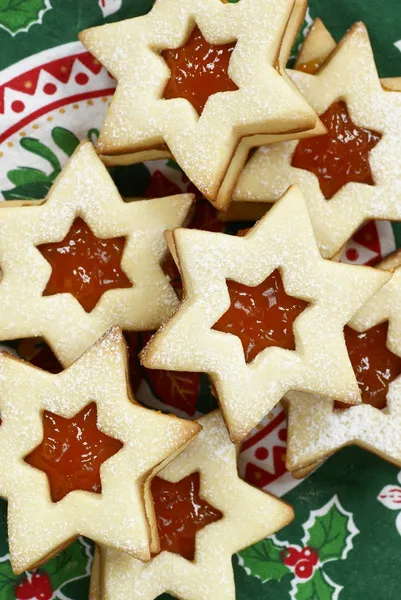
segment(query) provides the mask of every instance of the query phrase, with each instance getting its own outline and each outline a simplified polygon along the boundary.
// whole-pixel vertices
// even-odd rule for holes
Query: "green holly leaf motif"
[[[151,180],[151,176],[147,167],[143,163],[140,163],[128,166],[121,166],[111,167],[109,171],[120,194],[124,197],[141,197],[145,195],[146,191],[150,184]]]
[[[7,505],[6,500],[0,499],[0,560],[8,554],[7,529]]]
[[[10,181],[16,186],[21,186],[27,183],[47,183],[49,180],[49,176],[45,173],[37,169],[29,167],[20,167],[7,172],[7,176]]]
[[[90,544],[81,538],[69,546],[62,552],[41,567],[39,568],[48,574],[51,580],[53,590],[57,590],[73,580],[77,580],[89,576],[92,557],[92,550]]]
[[[2,193],[6,201],[7,200],[22,200],[37,199],[41,199],[45,198],[51,186],[51,181],[46,182],[30,182],[20,186],[14,188],[10,190],[3,191]]]
[[[334,496],[326,505],[319,509],[311,512],[308,520],[303,526],[305,534],[302,540],[303,544],[312,547],[318,554],[321,563],[333,560],[345,559],[348,553],[353,547],[353,539],[359,532],[355,525],[352,514],[344,509],[341,505],[337,496]]]
[[[57,157],[52,150],[45,145],[37,139],[29,137],[24,137],[20,142],[21,147],[26,150],[40,157],[49,162],[54,171],[61,171],[61,165]]]
[[[43,15],[50,7],[50,3],[45,0],[0,0],[0,26],[7,30],[10,34],[14,35],[20,31],[26,31],[33,23],[40,23]]]
[[[71,156],[81,141],[70,131],[65,128],[61,127],[54,127],[51,133],[52,138],[55,143],[67,156]]]
[[[287,574],[292,572],[282,561],[283,554],[285,550],[284,546],[279,544],[274,536],[255,544],[247,548],[238,554],[239,563],[245,569],[246,573],[259,579],[264,583],[272,580],[279,581]]]
[[[22,578],[14,574],[11,567],[9,560],[6,560],[0,563],[0,596],[1,600],[15,600],[15,590],[16,586]]]
[[[293,581],[290,596],[291,600],[333,600],[334,598],[338,598],[339,593],[343,588],[330,580],[327,575],[323,573],[322,569],[317,569],[311,578],[304,582],[300,579]]]

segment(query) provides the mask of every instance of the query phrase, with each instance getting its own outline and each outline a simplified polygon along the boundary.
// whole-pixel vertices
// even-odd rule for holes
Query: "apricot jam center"
[[[121,269],[121,260],[125,244],[125,237],[120,237],[105,239],[97,238],[82,218],[77,217],[66,237],[60,242],[41,244],[38,248],[42,255],[50,264],[52,268],[51,275],[43,295],[47,296],[62,293],[70,293],[78,300],[86,312],[91,312],[105,292],[111,289],[132,287],[132,283]]]
[[[223,518],[223,514],[200,497],[200,476],[197,471],[174,484],[159,477],[153,479],[151,485],[151,491],[154,502],[160,541],[160,551],[168,551],[180,555],[184,558],[191,561],[195,559],[195,549],[196,533],[208,525]]]
[[[379,133],[359,127],[351,120],[346,103],[341,100],[332,104],[320,118],[328,130],[328,134],[298,141],[292,159],[292,166],[301,169],[312,172],[317,176],[322,193],[327,200],[331,199],[345,184],[352,182],[356,182],[370,185],[374,184],[369,162],[369,153],[377,144],[382,137]]]
[[[319,57],[315,59],[305,63],[300,63],[296,66],[296,70],[299,71],[305,72],[310,74],[314,74],[319,70],[320,66],[324,63],[325,59],[324,57]]]
[[[164,90],[164,99],[185,98],[192,104],[199,115],[201,114],[208,98],[212,95],[221,92],[234,91],[238,88],[228,75],[228,68],[230,59],[236,43],[213,45],[206,41],[198,27],[195,27],[185,45],[181,48],[164,50],[162,56],[171,71],[171,76]]]
[[[386,407],[386,396],[391,382],[401,374],[401,358],[387,348],[388,321],[360,333],[347,326],[344,330],[345,340],[350,360],[356,376],[361,393],[363,403],[382,409]],[[350,407],[340,403],[336,403],[336,408]]]
[[[233,334],[240,338],[243,348],[246,362],[251,362],[260,352],[269,347],[276,346],[290,350],[295,350],[295,341],[293,331],[293,323],[308,305],[306,301],[289,296],[285,291],[279,270],[275,270],[266,280],[257,286],[250,287],[228,279],[227,284],[231,302],[229,308],[213,327],[214,330]]]
[[[100,468],[103,463],[117,453],[123,447],[123,443],[106,435],[97,428],[97,408],[95,403],[91,403],[71,419],[64,418],[48,411],[43,412],[43,441],[24,459],[29,465],[46,473],[49,483],[52,502],[61,501],[70,491],[81,490],[100,494],[102,490],[100,474]]]

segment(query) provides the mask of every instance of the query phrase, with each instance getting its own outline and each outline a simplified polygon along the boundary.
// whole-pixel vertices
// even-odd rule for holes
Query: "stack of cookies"
[[[240,480],[236,467],[240,444],[281,400],[288,412],[287,469],[300,478],[339,448],[355,443],[401,466],[401,255],[392,255],[375,268],[339,263],[344,245],[361,224],[370,219],[401,220],[401,181],[398,172],[401,149],[401,78],[379,80],[366,28],[358,22],[337,45],[321,21],[314,21],[291,71],[286,69],[291,48],[306,13],[306,0],[157,0],[148,15],[83,31],[80,40],[119,82],[96,148],[87,140],[81,143],[43,201],[10,201],[0,206],[0,340],[7,342],[23,338],[43,339],[52,351],[28,361],[0,352],[0,495],[7,499],[10,557],[15,573],[38,567],[82,534],[97,543],[91,589],[92,600],[154,600],[165,591],[182,600],[235,600],[231,555],[288,525],[294,513],[288,504]],[[146,408],[134,399],[137,353],[135,339],[137,332],[155,332],[139,355],[145,369],[207,374],[219,408],[193,422]],[[197,204],[192,194],[124,201],[106,168],[161,158],[172,158],[225,222],[248,220],[247,229],[232,226],[238,235],[196,228]]]

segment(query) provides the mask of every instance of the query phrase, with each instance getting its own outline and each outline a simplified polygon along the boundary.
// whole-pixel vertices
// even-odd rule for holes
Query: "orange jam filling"
[[[61,500],[69,493],[75,490],[81,490],[100,494],[102,490],[100,472],[100,468],[103,463],[117,453],[123,447],[123,443],[106,435],[97,428],[97,408],[95,403],[91,403],[69,420],[48,411],[43,412],[43,441],[24,459],[29,465],[46,473],[48,479],[52,501],[57,502]]]
[[[47,296],[62,293],[70,293],[78,300],[86,312],[91,312],[105,292],[111,289],[132,287],[132,283],[121,269],[121,260],[125,244],[125,237],[120,237],[105,239],[97,238],[81,217],[77,217],[66,237],[60,242],[41,244],[38,248],[42,255],[50,264],[52,268],[51,275],[43,295]]]
[[[345,340],[350,360],[356,376],[361,393],[363,403],[382,409],[386,407],[386,398],[390,383],[401,374],[401,358],[387,348],[388,321],[360,333],[347,326],[344,329]],[[350,406],[337,402],[335,408],[344,408]]]
[[[315,59],[305,63],[300,63],[296,66],[296,70],[305,72],[310,74],[314,74],[319,70],[320,66],[324,63],[325,59],[324,57],[319,57]]]
[[[269,347],[276,346],[289,350],[295,350],[295,341],[293,331],[293,323],[308,305],[306,301],[289,296],[285,291],[280,273],[277,269],[263,282],[253,288],[234,281],[226,280],[231,302],[229,309],[222,316],[213,327],[214,330],[232,334],[238,336],[242,343],[246,362],[252,361],[260,352]]]
[[[223,518],[223,514],[200,497],[200,473],[196,472],[175,483],[169,482],[159,477],[152,479],[151,490],[155,508],[161,551],[168,551],[180,555],[184,558],[191,561],[195,559],[195,549],[196,533],[208,525]]]
[[[292,159],[292,166],[301,169],[312,172],[317,176],[322,193],[327,200],[331,199],[345,184],[352,182],[356,182],[370,185],[374,184],[369,162],[369,153],[377,144],[382,137],[379,133],[359,127],[351,120],[346,103],[342,101],[337,101],[330,106],[320,118],[327,129],[328,133],[324,135],[298,141]]]
[[[228,75],[229,62],[236,43],[213,45],[207,42],[198,27],[195,27],[185,45],[181,48],[164,50],[161,54],[172,74],[164,90],[163,99],[184,98],[192,104],[200,116],[208,99],[211,95],[221,92],[234,91],[238,88]]]

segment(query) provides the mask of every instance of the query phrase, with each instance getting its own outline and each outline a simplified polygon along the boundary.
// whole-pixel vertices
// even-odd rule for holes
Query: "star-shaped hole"
[[[195,27],[185,45],[180,48],[164,50],[161,54],[171,72],[170,78],[166,85],[163,95],[163,99],[186,98],[192,105],[200,116],[207,101],[210,96],[219,92],[236,91],[238,88],[228,75],[228,69],[231,56],[236,44],[232,43],[213,45],[207,42],[199,28]]]
[[[269,347],[279,347],[289,350],[295,350],[295,342],[293,330],[293,324],[295,320],[310,304],[304,300],[289,296],[285,290],[280,272],[277,268],[258,286],[252,287],[230,280],[226,280],[231,302],[229,308],[215,324],[212,329],[237,336],[241,341],[243,347],[246,363],[251,362],[260,352]]]
[[[200,494],[200,475],[198,471],[175,483],[169,482],[159,477],[152,479],[151,490],[154,503],[160,541],[160,550],[178,554],[190,561],[195,559],[196,533],[208,525],[221,519],[224,515],[203,499]]]
[[[94,309],[101,297],[107,290],[114,289],[129,288],[133,285],[121,267],[121,260],[125,245],[125,237],[120,237],[105,239],[97,238],[82,218],[78,217],[75,220],[65,238],[59,242],[48,243],[37,246],[39,251],[52,267],[52,272],[43,295],[47,296],[62,293],[70,293],[77,299],[86,312],[90,312]]]
[[[58,502],[75,489],[100,494],[102,490],[100,468],[103,463],[120,451],[123,446],[122,442],[108,436],[99,430],[97,426],[97,408],[95,403],[91,403],[69,420],[49,411],[44,411],[42,416],[43,426],[43,440],[24,460],[29,465],[44,472],[48,478],[52,502]]]
[[[344,327],[344,333],[348,354],[357,379],[361,394],[362,402],[381,410],[387,406],[386,398],[390,383],[396,379],[401,373],[401,358],[389,350],[387,346],[388,320],[361,333],[348,326]],[[334,408],[350,408],[348,404],[336,402]]]
[[[378,143],[382,137],[380,133],[360,127],[352,121],[346,103],[342,101],[336,101],[319,117],[329,132],[324,135],[299,141],[295,149],[292,159],[291,166],[312,172],[317,176],[321,190],[326,200],[330,199],[346,184],[352,182],[374,185],[369,160],[369,153]]]

